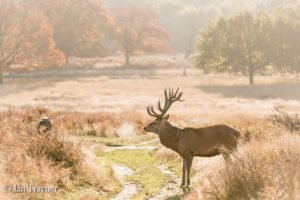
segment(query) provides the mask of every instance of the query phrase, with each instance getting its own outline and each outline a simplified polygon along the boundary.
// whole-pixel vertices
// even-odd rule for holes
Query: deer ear
[[[169,115],[166,116],[162,119],[167,120],[169,119]]]

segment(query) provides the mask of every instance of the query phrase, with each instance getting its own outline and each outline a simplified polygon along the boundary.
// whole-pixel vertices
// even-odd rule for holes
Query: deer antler
[[[155,112],[153,106],[149,106],[147,107],[147,111],[149,115],[158,118],[162,118],[166,113],[170,107],[174,102],[179,101],[181,102],[185,100],[180,99],[183,93],[181,92],[179,92],[179,88],[178,87],[174,94],[174,90],[172,89],[165,89],[164,92],[165,100],[164,104],[165,103],[163,107],[162,107],[159,99],[158,104],[158,108],[161,113],[159,114]]]

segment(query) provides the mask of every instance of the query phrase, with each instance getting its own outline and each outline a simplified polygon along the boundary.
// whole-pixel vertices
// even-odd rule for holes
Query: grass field
[[[271,115],[275,106],[291,114],[300,112],[299,80],[292,75],[255,76],[255,86],[249,86],[247,77],[223,74],[207,75],[193,68],[183,58],[173,57],[148,57],[144,59],[134,58],[132,67],[121,66],[119,58],[112,58],[85,60],[73,59],[74,68],[67,68],[57,71],[26,72],[5,78],[5,84],[0,85],[0,157],[2,161],[0,165],[0,184],[27,184],[32,182],[43,185],[51,184],[59,186],[59,192],[54,194],[17,194],[0,191],[0,199],[30,198],[37,199],[110,199],[121,193],[128,194],[128,199],[144,199],[146,195],[151,199],[193,199],[205,197],[215,199],[267,199],[271,196],[280,199],[297,199],[299,195],[299,173],[296,169],[299,164],[299,133],[290,131],[282,126],[274,125]],[[196,158],[192,170],[192,192],[184,193],[179,189],[181,172],[181,161],[180,157],[160,144],[156,134],[143,132],[143,127],[153,119],[146,114],[146,107],[153,104],[155,108],[158,100],[163,98],[163,90],[169,87],[179,87],[183,92],[184,102],[174,104],[169,112],[171,123],[180,127],[190,126],[199,127],[211,124],[226,123],[241,130],[248,138],[243,137],[234,161],[234,167],[226,168],[221,157],[207,158]],[[49,116],[54,126],[52,132],[56,136],[50,140],[35,136],[36,121],[43,116]],[[132,175],[124,177],[123,183],[116,170],[122,166],[132,170]],[[132,188],[130,192],[123,191],[125,187]],[[183,65],[188,73],[183,76]]]
[[[59,76],[52,75],[49,79],[46,72],[44,76],[38,76],[34,73],[26,74],[30,78],[15,78],[8,80],[6,84],[0,86],[0,103],[2,109],[12,106],[22,107],[23,106],[40,106],[58,110],[67,109],[88,112],[113,112],[118,113],[131,111],[133,110],[146,116],[145,107],[148,105],[156,105],[158,98],[163,98],[163,89],[170,87],[180,87],[183,91],[184,103],[175,104],[171,111],[172,115],[177,115],[189,122],[194,122],[198,124],[205,123],[215,119],[219,118],[218,113],[222,112],[224,117],[235,116],[239,114],[259,115],[261,116],[271,112],[272,106],[277,105],[283,106],[288,111],[296,111],[300,109],[298,102],[300,98],[298,90],[300,82],[296,77],[290,75],[256,76],[256,86],[248,86],[247,77],[239,76],[232,76],[224,74],[212,75],[205,75],[193,68],[186,68],[187,75],[182,77],[182,66],[178,66],[177,62],[182,63],[177,60],[172,60],[165,63],[164,68],[160,67],[149,66],[133,67],[133,70],[128,67],[117,67],[116,71],[110,68],[101,75],[100,71],[97,77],[87,77],[84,75],[85,69],[81,70],[79,75],[67,76],[69,72],[58,72]],[[148,72],[149,67],[153,73]],[[143,74],[149,74],[149,77]]]

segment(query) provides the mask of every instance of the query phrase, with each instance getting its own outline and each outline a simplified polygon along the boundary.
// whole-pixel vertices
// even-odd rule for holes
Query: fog
[[[211,23],[212,23],[222,16],[229,16],[237,12],[245,9],[254,12],[262,12],[260,11],[273,12],[277,7],[286,6],[300,2],[297,0],[271,0],[267,1],[261,0],[225,0],[221,1],[217,0],[208,1],[202,0],[167,0],[163,1],[159,0],[123,0],[125,1],[117,0],[106,0],[104,3],[112,13],[116,12],[116,8],[129,5],[133,6],[138,5],[144,5],[153,8],[158,12],[160,17],[159,21],[172,36],[171,45],[173,52],[178,53],[185,53],[189,54],[192,52],[195,45],[189,43],[189,41],[195,42],[195,38],[202,28]]]
[[[176,199],[182,200],[193,199],[299,199],[300,117],[300,2],[295,0],[94,0],[0,0],[0,199],[33,199],[116,200],[149,199],[153,200]],[[33,186],[42,190],[37,192],[30,191]]]

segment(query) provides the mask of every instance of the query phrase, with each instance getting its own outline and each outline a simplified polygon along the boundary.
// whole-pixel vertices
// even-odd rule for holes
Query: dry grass
[[[242,135],[242,139],[239,141],[243,143],[247,142],[253,139],[259,140],[270,139],[276,137],[277,137],[283,133],[287,132],[283,127],[279,127],[273,123],[272,117],[270,116],[257,117],[253,116],[245,115],[237,115],[237,116],[224,120],[220,120],[220,123],[228,124],[229,125],[240,130]]]
[[[295,80],[294,75],[282,76],[256,76],[256,86],[251,87],[247,85],[248,82],[247,77],[239,76],[233,76],[225,74],[218,74],[204,75],[199,70],[187,68],[187,76],[182,76],[182,68],[186,65],[181,65],[178,59],[171,59],[173,63],[166,64],[162,69],[155,64],[148,67],[119,67],[111,69],[89,69],[81,68],[77,70],[74,68],[66,70],[55,70],[49,74],[48,72],[34,72],[31,74],[24,74],[25,78],[14,78],[6,80],[4,85],[0,85],[0,109],[6,109],[11,106],[15,107],[32,106],[44,106],[52,110],[64,110],[84,112],[102,112],[115,113],[117,116],[125,110],[133,112],[138,112],[146,115],[146,106],[153,105],[156,107],[158,98],[163,98],[163,89],[170,87],[180,87],[184,94],[183,95],[185,102],[176,104],[170,111],[171,115],[178,115],[181,119],[186,118],[192,123],[196,125],[202,125],[208,123],[212,120],[218,120],[221,112],[223,117],[229,118],[238,114],[247,114],[253,116],[263,116],[266,114],[270,114],[274,105],[281,105],[287,112],[300,110],[298,102],[300,98],[297,89],[299,85]],[[69,77],[74,73],[74,77]],[[145,59],[141,56],[141,60]],[[98,64],[102,64],[99,60]]]
[[[239,116],[225,121],[229,124],[241,130],[244,136],[234,157],[233,164],[222,169],[209,174],[208,178],[210,183],[207,190],[209,195],[214,199],[287,199],[292,200],[300,197],[299,189],[300,177],[299,169],[300,167],[300,150],[299,145],[300,139],[299,135],[291,133],[283,127],[274,124],[272,116],[268,117],[258,118],[247,116]]]
[[[299,190],[300,192],[300,175],[299,171],[300,165],[300,149],[299,147],[300,137],[293,135],[284,135],[274,139],[259,141],[253,140],[249,143],[241,148],[237,154],[233,164],[227,168],[220,171],[216,176],[211,179],[212,187],[212,195],[217,199],[285,199],[292,200],[300,197]]]
[[[31,183],[43,185],[57,185],[63,193],[57,195],[62,198],[81,199],[99,199],[99,193],[101,198],[109,198],[109,193],[113,194],[121,188],[115,184],[114,174],[110,167],[104,165],[99,167],[98,161],[93,151],[103,151],[105,147],[101,146],[93,147],[94,143],[85,142],[81,147],[69,134],[90,134],[93,129],[96,136],[104,130],[103,136],[117,135],[120,131],[120,126],[126,122],[134,127],[141,127],[150,119],[145,119],[136,112],[124,112],[118,116],[107,113],[84,113],[60,111],[56,112],[41,108],[22,110],[11,110],[0,113],[0,134],[1,161],[0,167],[1,173],[0,184]],[[217,199],[268,199],[272,197],[279,199],[294,199],[298,196],[300,175],[298,171],[300,160],[299,147],[300,137],[287,131],[283,128],[274,125],[271,117],[263,117],[259,118],[243,115],[219,122],[228,124],[241,130],[244,135],[244,143],[241,143],[232,166],[210,174],[209,194]],[[181,175],[180,157],[171,151],[162,148],[154,153],[154,157],[164,163]],[[40,117],[46,115],[50,117],[54,123],[54,129],[49,137],[36,135],[36,122]],[[19,198],[33,198],[52,199],[51,194],[17,194]],[[0,191],[0,199],[12,199],[16,197],[2,191]],[[173,117],[173,121],[178,121],[177,117]],[[126,128],[120,132],[126,133]],[[99,124],[106,125],[99,128]],[[83,160],[82,152],[86,156]],[[107,135],[108,130],[113,131]],[[138,133],[139,129],[135,129]]]
[[[156,61],[150,58],[143,63],[144,57],[139,60],[133,59],[134,66],[126,67],[121,66],[124,60],[115,57],[102,60],[89,60],[87,64],[80,60],[73,59],[75,65],[80,66],[85,65],[92,68],[65,69],[54,73],[52,78],[47,76],[47,72],[39,78],[13,78],[0,87],[0,109],[6,109],[12,106],[23,108],[23,106],[47,106],[48,109],[40,108],[27,108],[20,110],[11,110],[0,113],[0,171],[0,184],[13,183],[19,180],[26,181],[38,181],[49,184],[58,183],[67,191],[63,199],[99,199],[99,193],[94,191],[101,190],[101,195],[107,191],[117,191],[115,187],[107,188],[114,180],[107,177],[113,177],[113,173],[108,166],[99,166],[89,145],[84,146],[86,156],[82,159],[78,144],[66,135],[77,135],[102,136],[108,139],[143,133],[142,127],[153,119],[147,118],[145,107],[149,105],[156,105],[158,98],[162,98],[163,88],[179,86],[184,92],[184,103],[174,105],[170,111],[172,124],[182,127],[189,125],[197,127],[205,125],[220,123],[226,123],[241,130],[245,143],[241,144],[235,168],[221,171],[218,176],[220,180],[213,179],[212,183],[219,187],[210,187],[217,199],[227,198],[229,194],[235,195],[233,190],[239,186],[227,184],[226,180],[233,183],[240,177],[244,177],[240,182],[250,188],[257,183],[262,184],[256,192],[248,194],[255,197],[268,199],[268,195],[273,195],[272,191],[285,191],[287,186],[291,191],[294,186],[287,183],[290,172],[278,172],[282,167],[291,168],[289,164],[295,162],[284,160],[289,155],[298,155],[299,149],[292,141],[298,139],[296,135],[281,136],[287,133],[284,127],[275,126],[266,115],[270,114],[274,105],[279,105],[288,112],[296,112],[300,109],[297,89],[299,85],[294,76],[256,76],[256,86],[252,87],[247,85],[247,77],[233,76],[223,74],[205,75],[194,69],[187,68],[187,76],[182,76],[183,63],[175,57],[167,61],[163,58]],[[54,125],[53,133],[59,133],[61,137],[53,138],[49,145],[44,147],[42,152],[38,151],[43,141],[35,137],[36,120],[45,115],[50,117]],[[155,152],[155,158],[160,159],[181,174],[181,159],[172,152],[163,148]],[[201,168],[211,170],[214,176],[219,163],[208,159],[200,158],[205,161]],[[277,175],[273,178],[258,179],[255,174],[262,175],[267,169]],[[205,182],[206,171],[193,169],[202,175],[198,182]],[[96,188],[90,193],[81,193],[87,185]],[[266,157],[279,162],[260,159],[262,153]],[[70,81],[69,73],[71,69],[76,74]],[[241,188],[241,193],[247,195],[248,191]],[[7,195],[0,192],[0,199],[9,199],[1,195]],[[62,151],[52,151],[56,147]],[[282,179],[287,185],[283,188]],[[65,159],[70,154],[71,160]],[[59,109],[69,111],[53,111]],[[76,195],[70,197],[70,192]],[[241,199],[248,199],[241,195]],[[237,200],[240,194],[236,193]],[[123,138],[127,142],[129,138]]]
[[[25,186],[32,184],[39,186],[53,186],[58,188],[58,193],[6,193],[0,189],[0,199],[26,199],[30,197],[32,199],[49,199],[58,198],[63,195],[68,195],[68,191],[71,192],[76,188],[81,187],[93,187],[95,191],[99,190],[103,192],[108,192],[106,186],[109,182],[114,183],[113,172],[105,167],[100,170],[100,166],[91,166],[97,162],[88,156],[83,156],[81,145],[76,140],[66,133],[64,133],[66,129],[71,132],[76,130],[76,126],[72,126],[71,129],[65,128],[66,119],[58,118],[59,113],[51,113],[47,109],[40,109],[11,110],[0,113],[0,155],[1,161],[0,165],[1,175],[1,186],[8,185],[16,185]],[[47,114],[56,117],[60,123],[56,124],[55,128],[50,135],[40,135],[36,134],[36,123],[39,118]],[[87,123],[89,119],[84,119]],[[65,196],[60,198],[64,200]]]
[[[139,134],[143,133],[143,129],[144,119],[139,113],[132,111],[128,111],[117,115],[112,113],[107,113],[103,112],[97,113],[81,113],[75,112],[66,111],[62,112],[53,112],[48,114],[53,120],[58,128],[63,130],[74,135],[89,135],[106,137],[109,136],[119,136],[129,134]]]
[[[115,136],[124,135],[128,132],[131,131],[130,135],[131,134],[140,134],[144,133],[143,128],[145,120],[141,114],[133,111],[125,111],[119,114],[108,113],[104,112],[94,113],[90,113],[67,111],[51,111],[48,109],[40,107],[34,108],[29,107],[22,109],[11,109],[5,112],[0,113],[1,118],[3,118],[2,124],[3,123],[9,122],[9,126],[7,132],[16,131],[24,131],[34,135],[35,130],[31,128],[36,126],[36,122],[43,116],[48,116],[52,121],[54,130],[58,131],[61,133],[75,135],[90,135],[107,137],[108,136]],[[11,123],[11,118],[17,121],[17,123]],[[129,131],[123,130],[127,128]]]
[[[292,132],[299,131],[300,129],[300,119],[298,114],[291,115],[281,110],[277,107],[274,108],[274,113],[272,117],[273,117],[273,124],[283,127]]]

